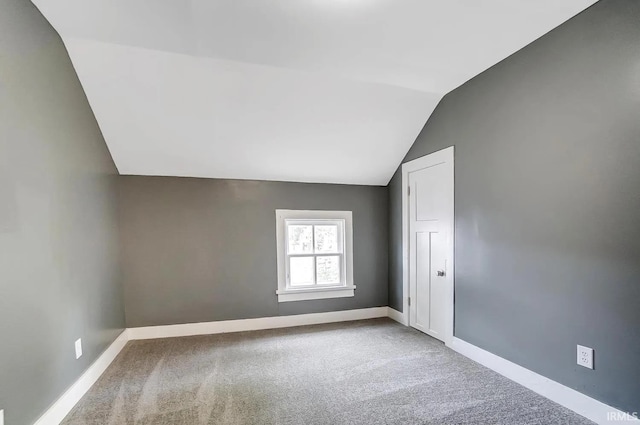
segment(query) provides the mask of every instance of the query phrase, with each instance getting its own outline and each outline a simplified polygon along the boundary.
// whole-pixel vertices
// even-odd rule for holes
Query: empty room
[[[0,425],[356,425],[396,424],[567,425],[640,423],[640,0],[0,0]]]

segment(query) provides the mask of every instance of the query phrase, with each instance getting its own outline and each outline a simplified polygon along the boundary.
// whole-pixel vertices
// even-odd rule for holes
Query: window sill
[[[351,285],[349,286],[318,288],[309,288],[294,290],[280,290],[276,291],[278,298],[278,302],[286,302],[308,300],[349,297],[353,297],[354,295],[355,286]]]

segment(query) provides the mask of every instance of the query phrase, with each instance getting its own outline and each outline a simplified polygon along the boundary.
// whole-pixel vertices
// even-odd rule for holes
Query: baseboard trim
[[[388,317],[395,321],[400,323],[406,326],[407,324],[405,321],[404,314],[390,307],[388,307]]]
[[[384,317],[388,317],[388,307],[377,307],[373,308],[306,314],[257,318],[184,324],[128,328],[129,340],[137,340],[213,334],[247,331],[281,328],[348,321],[360,320]]]
[[[49,409],[36,421],[34,425],[56,425],[60,423],[104,372],[124,347],[128,340],[127,330],[124,330],[115,340],[93,363],[74,383],[61,397],[57,399]]]
[[[621,419],[625,421],[640,422],[637,418],[585,395],[577,391],[507,360],[462,340],[454,337],[449,347],[455,351],[483,365],[553,401],[599,424],[619,423]]]
[[[60,423],[114,360],[129,340],[152,339],[270,329],[360,320],[387,317],[405,325],[404,314],[390,307],[376,307],[362,309],[248,319],[231,320],[211,322],[130,328],[123,331],[109,347],[51,407],[33,425],[56,425]],[[462,340],[454,337],[449,347],[455,351],[483,365],[561,405],[599,424],[607,424],[625,422],[640,423],[637,418],[527,369]]]
[[[116,339],[75,382],[33,425],[58,425],[69,413],[103,373],[125,346],[129,340],[135,340],[211,334],[292,327],[328,323],[343,322],[388,317],[389,311],[387,306],[371,308],[296,315],[199,323],[131,328],[125,329]]]

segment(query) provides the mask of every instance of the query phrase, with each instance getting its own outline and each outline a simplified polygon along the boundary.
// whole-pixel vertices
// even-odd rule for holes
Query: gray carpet
[[[587,424],[591,422],[446,348],[443,344],[419,332],[386,319],[263,331],[130,342],[114,362],[64,421],[64,425],[93,424],[440,424]]]

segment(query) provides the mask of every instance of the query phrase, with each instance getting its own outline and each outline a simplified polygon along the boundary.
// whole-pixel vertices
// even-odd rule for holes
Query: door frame
[[[410,282],[409,223],[409,173],[416,171],[444,162],[450,163],[449,172],[453,183],[452,188],[455,194],[454,163],[454,146],[449,147],[402,164],[402,248],[403,288],[403,325],[410,326],[409,298],[410,290]],[[454,196],[451,196],[451,214],[449,222],[451,225],[447,247],[450,260],[446,267],[448,291],[447,290],[446,328],[444,336],[444,341],[447,346],[453,342],[454,325],[455,252],[454,248],[455,232]]]

